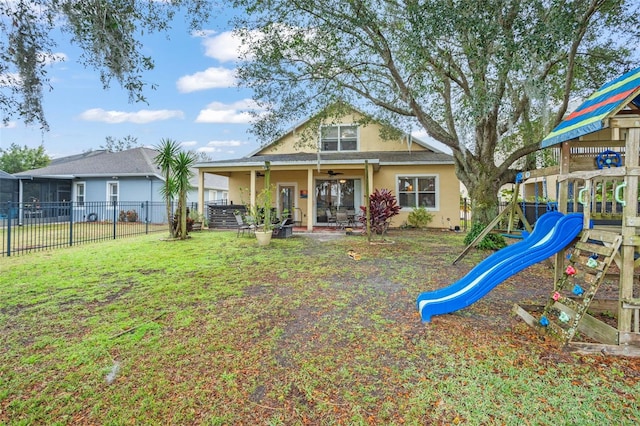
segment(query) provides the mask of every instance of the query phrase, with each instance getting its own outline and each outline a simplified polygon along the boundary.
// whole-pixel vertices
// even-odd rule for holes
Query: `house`
[[[224,176],[209,174],[205,176],[203,188],[204,200],[204,204],[216,204],[223,205],[227,203],[228,197],[228,179]],[[190,180],[190,184],[192,188],[187,195],[187,201],[189,205],[197,204],[198,200],[198,191],[199,193],[197,170],[194,170],[194,175]]]
[[[256,193],[264,187],[264,167],[269,161],[271,185],[275,190],[273,207],[281,217],[285,213],[291,216],[297,225],[312,230],[314,226],[325,226],[333,223],[333,216],[340,212],[360,212],[360,206],[365,204],[366,184],[370,193],[375,189],[390,189],[402,208],[401,213],[393,218],[391,226],[398,227],[406,223],[408,216],[416,206],[425,206],[434,216],[431,227],[452,228],[459,225],[460,184],[455,174],[453,158],[428,144],[395,130],[397,137],[390,140],[381,138],[382,124],[369,120],[354,108],[339,120],[318,124],[317,120],[307,119],[276,140],[246,157],[235,159],[200,163],[196,165],[201,181],[208,174],[222,175],[229,178],[229,205],[224,208],[227,212],[255,202]],[[302,134],[313,129],[314,139],[311,144],[301,144]],[[210,225],[215,222],[211,217],[215,210],[209,212]]]
[[[166,215],[162,193],[164,178],[159,168],[153,161],[158,152],[152,148],[138,147],[132,149],[116,152],[101,150],[55,159],[46,167],[18,173],[12,175],[19,180],[19,200],[27,211],[23,212],[22,217],[35,214],[54,220],[67,220],[72,213],[75,220],[109,220],[121,211],[135,211],[137,217],[143,207],[140,202],[161,205],[146,215],[146,219],[152,222],[166,222]],[[221,198],[227,192],[227,182],[224,177],[206,181],[213,187],[202,188],[205,194],[219,194]]]
[[[18,198],[18,180],[13,176],[1,170],[0,171],[0,220],[9,217],[9,202],[16,202]],[[15,211],[12,211],[11,217],[15,217]]]

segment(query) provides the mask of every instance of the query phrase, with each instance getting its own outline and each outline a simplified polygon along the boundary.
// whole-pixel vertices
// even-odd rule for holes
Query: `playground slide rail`
[[[544,222],[538,224],[531,235],[521,242],[501,250],[488,257],[459,281],[445,288],[431,292],[426,292],[419,295],[417,299],[417,305],[423,321],[428,322],[432,316],[453,312],[471,305],[481,298],[503,281],[530,266],[546,259],[569,245],[582,231],[583,217],[582,213],[574,213],[565,215],[555,212],[549,212],[541,217],[541,219],[548,215]]]

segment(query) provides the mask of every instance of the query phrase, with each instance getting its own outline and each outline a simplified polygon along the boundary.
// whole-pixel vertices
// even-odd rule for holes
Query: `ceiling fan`
[[[263,177],[266,175],[263,172],[257,171],[256,172],[256,177]],[[246,173],[246,175],[250,175],[252,173]]]
[[[336,172],[332,170],[327,170],[326,174],[327,173],[330,176],[342,175],[344,173],[340,172]]]

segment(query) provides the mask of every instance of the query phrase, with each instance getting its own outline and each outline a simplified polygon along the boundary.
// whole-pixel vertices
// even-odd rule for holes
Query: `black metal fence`
[[[83,203],[69,202],[28,202],[24,203],[8,202],[0,207],[0,256],[13,256],[38,251],[75,245],[157,232],[169,232],[165,203],[139,202],[87,202]],[[189,207],[195,209],[194,205]]]

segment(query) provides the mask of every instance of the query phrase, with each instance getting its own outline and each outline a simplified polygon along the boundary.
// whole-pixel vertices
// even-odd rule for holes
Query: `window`
[[[437,176],[402,176],[398,177],[397,186],[398,184],[397,192],[399,195],[399,203],[401,207],[406,208],[424,207],[428,209],[437,209]]]
[[[85,198],[85,183],[83,182],[76,182],[75,185],[75,199],[77,206],[84,206]]]
[[[320,147],[321,151],[358,151],[358,129],[356,125],[337,125],[335,126],[323,126],[321,129],[321,142]]]
[[[119,187],[118,182],[108,182],[107,185],[107,201],[111,204],[113,204],[118,203],[119,191]]]

